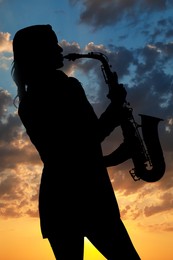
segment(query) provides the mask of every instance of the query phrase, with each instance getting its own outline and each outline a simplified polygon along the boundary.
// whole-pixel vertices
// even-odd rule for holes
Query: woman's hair
[[[52,41],[58,42],[57,36],[50,25],[35,25],[26,27],[17,31],[13,39],[13,55],[14,57],[11,71],[12,77],[18,88],[16,98],[19,97],[19,102],[25,94],[28,81],[32,76],[33,71],[38,70],[41,65],[46,58],[46,50],[50,45]],[[48,52],[47,55],[48,57]]]

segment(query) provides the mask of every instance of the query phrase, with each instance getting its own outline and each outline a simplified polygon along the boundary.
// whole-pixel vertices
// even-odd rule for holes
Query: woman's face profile
[[[14,57],[17,62],[22,65],[35,70],[44,69],[56,69],[60,68],[64,65],[63,62],[63,57],[62,53],[63,51],[62,47],[58,44],[58,40],[56,35],[54,31],[52,30],[50,26],[31,26],[18,31],[15,36],[13,42]]]

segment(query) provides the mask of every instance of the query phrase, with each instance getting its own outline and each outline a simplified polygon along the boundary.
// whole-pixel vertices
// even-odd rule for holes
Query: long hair
[[[26,93],[28,82],[34,74],[34,71],[38,70],[41,65],[46,58],[46,48],[51,39],[58,41],[55,33],[52,29],[51,25],[35,25],[23,28],[17,31],[13,39],[13,52],[14,58],[12,64],[11,74],[14,81],[17,86],[17,95],[15,99],[18,97],[20,102]]]
[[[18,97],[20,102],[25,95],[26,93],[26,82],[24,76],[22,72],[22,69],[19,68],[21,67],[17,65],[17,62],[13,61],[12,65],[11,74],[14,81],[17,87],[17,94],[14,99],[14,105],[16,100]]]

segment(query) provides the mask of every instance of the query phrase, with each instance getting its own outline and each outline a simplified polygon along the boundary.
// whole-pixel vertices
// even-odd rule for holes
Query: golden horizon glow
[[[0,224],[0,230],[1,234],[0,239],[0,243],[1,259],[6,260],[31,260],[35,259],[40,260],[55,260],[52,250],[47,239],[43,239],[41,235],[39,223],[39,218],[18,218],[16,219],[9,219],[5,220],[1,219]],[[133,221],[123,221],[135,246],[137,250],[140,255],[142,260],[173,260],[172,238],[173,238],[172,232],[164,232],[158,229],[153,232],[151,230],[147,230],[142,227],[140,227]],[[106,260],[96,249],[89,241],[86,237],[85,239],[84,256],[84,260]]]

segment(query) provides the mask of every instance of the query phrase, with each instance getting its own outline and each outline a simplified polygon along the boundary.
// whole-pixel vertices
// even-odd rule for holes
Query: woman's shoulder
[[[62,71],[61,70],[57,70],[56,75],[58,82],[61,82],[63,86],[64,84],[66,85],[65,90],[66,88],[70,90],[70,89],[74,91],[84,93],[84,90],[81,83],[77,78],[70,76],[69,76]]]
[[[60,79],[69,81],[70,83],[76,85],[80,85],[81,87],[81,85],[80,81],[76,78],[71,76],[69,76],[64,72],[61,70],[57,70],[56,72],[56,76],[60,81]]]
[[[71,84],[80,88],[83,88],[81,83],[77,78],[73,77],[69,77],[68,79]]]
[[[75,90],[76,88],[76,92],[77,91],[84,93],[84,90],[81,83],[77,78],[73,77],[70,77],[68,78],[70,86],[72,86]]]

